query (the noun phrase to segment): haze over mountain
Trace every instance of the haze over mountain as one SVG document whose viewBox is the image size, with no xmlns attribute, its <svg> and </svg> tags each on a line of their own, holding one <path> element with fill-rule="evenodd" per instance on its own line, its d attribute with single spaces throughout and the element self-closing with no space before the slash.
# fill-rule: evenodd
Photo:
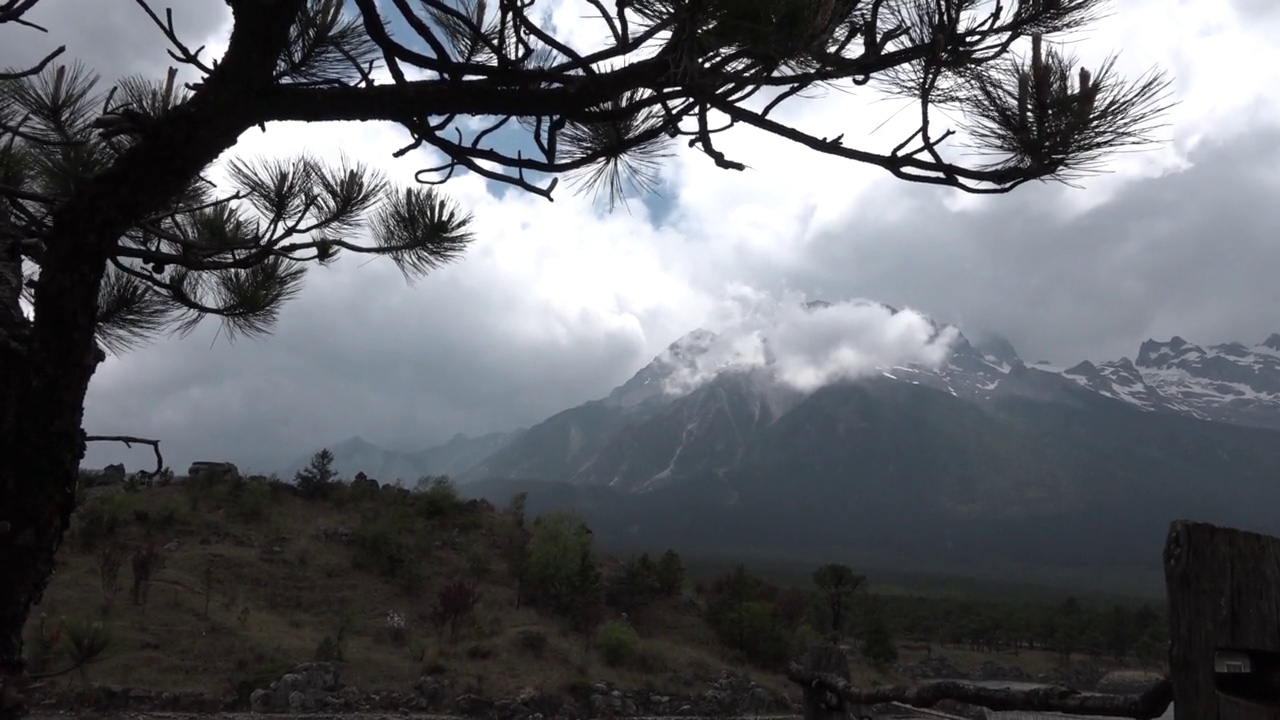
<svg viewBox="0 0 1280 720">
<path fill-rule="evenodd" d="M 469 491 L 501 501 L 520 489 L 530 489 L 533 507 L 574 506 L 588 516 L 603 540 L 619 546 L 676 543 L 692 551 L 819 559 L 831 554 L 908 569 L 986 568 L 990 572 L 1122 569 L 1133 576 L 1158 572 L 1160 543 L 1169 520 L 1186 516 L 1272 531 L 1280 528 L 1280 337 L 1201 348 L 1180 339 L 1143 342 L 1135 361 L 1084 362 L 1066 369 L 1025 362 L 1008 342 L 993 336 L 975 345 L 956 328 L 940 326 L 918 313 L 867 302 L 807 303 L 715 333 L 701 328 L 686 334 L 605 397 L 559 412 L 525 431 L 490 438 L 491 453 L 461 471 L 461 459 L 448 467 Z M 876 314 L 891 322 L 858 323 Z"/>
</svg>

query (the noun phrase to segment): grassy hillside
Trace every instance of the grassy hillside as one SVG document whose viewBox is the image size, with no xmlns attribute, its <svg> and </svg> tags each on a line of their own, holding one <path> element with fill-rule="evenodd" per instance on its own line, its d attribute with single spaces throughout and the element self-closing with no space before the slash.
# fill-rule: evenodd
<svg viewBox="0 0 1280 720">
<path fill-rule="evenodd" d="M 783 591 L 763 581 L 749 603 L 765 609 L 760 632 L 782 644 L 759 652 L 723 646 L 723 580 L 707 565 L 692 565 L 681 590 L 630 610 L 629 621 L 641 638 L 634 648 L 612 636 L 630 593 L 619 578 L 620 563 L 601 557 L 592 567 L 602 573 L 590 633 L 584 635 L 576 613 L 558 608 L 526 577 L 519 609 L 512 551 L 514 516 L 483 501 L 463 501 L 444 483 L 415 492 L 365 485 L 332 485 L 318 498 L 305 498 L 292 484 L 252 480 L 184 482 L 153 488 L 89 488 L 59 557 L 59 570 L 26 631 L 33 673 L 56 671 L 67 665 L 67 635 L 93 636 L 98 621 L 109 640 L 106 652 L 86 670 L 88 680 L 172 690 L 252 691 L 301 661 L 338 659 L 345 682 L 367 690 L 408 689 L 422 674 L 446 674 L 460 691 L 500 697 L 529 687 L 564 692 L 601 679 L 668 692 L 688 692 L 723 668 L 747 671 L 761 684 L 794 695 L 778 664 L 816 637 L 822 605 L 810 591 Z M 1064 662 L 1060 653 L 1024 648 L 1019 652 L 959 650 L 957 635 L 950 650 L 933 648 L 962 667 L 990 659 L 1035 671 Z M 947 639 L 920 616 L 941 611 L 916 609 L 910 617 L 867 611 L 892 622 L 904 662 L 924 655 L 919 640 Z M 473 611 L 451 624 L 439 611 L 445 589 L 472 586 L 480 597 Z M 157 556 L 150 582 L 141 584 L 134 602 L 132 561 L 149 547 Z M 876 682 L 901 679 L 889 662 L 880 672 L 854 655 L 858 680 Z M 403 630 L 388 618 L 393 612 L 404 618 Z M 70 672 L 68 684 L 82 680 Z"/>
<path fill-rule="evenodd" d="M 577 682 L 605 677 L 637 686 L 648 680 L 660 687 L 671 681 L 667 669 L 706 675 L 726 666 L 714 638 L 685 598 L 663 599 L 639 624 L 645 649 L 660 661 L 658 669 L 605 668 L 597 646 L 584 653 L 582 637 L 560 618 L 528 608 L 515 609 L 515 585 L 499 551 L 501 515 L 484 503 L 443 507 L 436 518 L 413 517 L 404 496 L 384 491 L 363 500 L 308 501 L 277 486 L 248 482 L 238 485 L 172 485 L 132 493 L 91 490 L 59 555 L 59 570 L 27 629 L 28 654 L 40 656 L 41 615 L 48 632 L 62 619 L 103 622 L 112 638 L 108 653 L 88 671 L 93 681 L 172 689 L 224 689 L 272 680 L 295 663 L 315 659 L 322 642 L 340 636 L 344 681 L 366 689 L 406 689 L 425 672 L 444 673 L 471 683 L 478 692 L 497 695 L 531 686 L 563 689 Z M 132 573 L 128 553 L 123 558 L 113 602 L 108 603 L 101 570 L 108 548 L 138 549 L 152 542 L 159 546 L 164 564 L 151 581 L 145 605 L 131 602 Z M 442 587 L 457 580 L 473 580 L 481 597 L 471 619 L 455 634 L 435 629 L 431 610 Z M 325 540 L 316 535 L 323 528 L 351 528 L 356 541 Z M 411 555 L 402 566 L 376 566 L 376 553 L 388 558 L 402 552 Z M 404 616 L 408 630 L 403 636 L 387 627 L 392 610 Z M 756 680 L 784 688 L 779 676 L 759 672 Z M 55 670 L 66 663 L 55 649 L 46 669 Z"/>
</svg>

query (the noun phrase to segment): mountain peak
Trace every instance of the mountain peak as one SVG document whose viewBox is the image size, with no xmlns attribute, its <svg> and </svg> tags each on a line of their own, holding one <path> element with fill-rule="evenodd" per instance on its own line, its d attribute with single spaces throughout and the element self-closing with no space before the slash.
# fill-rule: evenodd
<svg viewBox="0 0 1280 720">
<path fill-rule="evenodd" d="M 1267 339 L 1263 341 L 1262 346 L 1269 349 L 1280 352 L 1280 333 L 1272 333 Z"/>
<path fill-rule="evenodd" d="M 978 342 L 973 343 L 973 347 L 983 353 L 998 360 L 1013 366 L 1023 365 L 1022 361 L 1012 343 L 1006 338 L 997 334 L 986 334 Z"/>
<path fill-rule="evenodd" d="M 1136 366 L 1146 368 L 1155 368 L 1173 365 L 1188 355 L 1200 351 L 1197 346 L 1188 342 L 1182 337 L 1175 335 L 1167 342 L 1161 342 L 1150 338 L 1141 344 L 1138 355 L 1135 361 Z"/>
</svg>

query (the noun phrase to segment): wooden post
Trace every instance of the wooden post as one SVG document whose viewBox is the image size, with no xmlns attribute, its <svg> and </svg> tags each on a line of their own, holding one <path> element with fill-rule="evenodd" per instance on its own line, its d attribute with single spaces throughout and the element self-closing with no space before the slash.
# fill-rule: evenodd
<svg viewBox="0 0 1280 720">
<path fill-rule="evenodd" d="M 842 649 L 837 646 L 824 644 L 809 645 L 804 661 L 804 667 L 807 671 L 832 675 L 844 680 L 851 680 L 851 672 L 847 657 Z M 841 698 L 837 709 L 831 709 L 825 701 L 835 697 L 823 691 L 806 685 L 803 689 L 803 706 L 804 720 L 851 720 L 849 706 Z"/>
<path fill-rule="evenodd" d="M 1232 720 L 1236 718 L 1280 718 L 1275 698 L 1280 697 L 1280 686 L 1269 690 L 1280 663 L 1280 538 L 1188 521 L 1175 521 L 1171 526 L 1164 553 L 1171 643 L 1169 657 L 1170 675 L 1174 688 L 1175 720 Z M 1240 711 L 1244 706 L 1255 707 L 1255 711 Z M 1228 698 L 1220 699 L 1220 690 L 1226 691 Z"/>
</svg>

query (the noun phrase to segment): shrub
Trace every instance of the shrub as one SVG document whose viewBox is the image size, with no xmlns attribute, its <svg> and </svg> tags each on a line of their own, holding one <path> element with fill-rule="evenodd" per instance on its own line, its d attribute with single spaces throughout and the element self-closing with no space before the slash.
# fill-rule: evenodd
<svg viewBox="0 0 1280 720">
<path fill-rule="evenodd" d="M 448 476 L 424 476 L 417 481 L 413 495 L 413 502 L 420 516 L 429 520 L 444 517 L 456 516 L 461 506 L 462 502 L 452 481 Z"/>
<path fill-rule="evenodd" d="M 543 657 L 548 646 L 548 640 L 546 636 L 542 631 L 535 629 L 522 629 L 517 634 L 516 640 L 519 648 L 537 657 Z"/>
<path fill-rule="evenodd" d="M 102 497 L 85 505 L 80 513 L 76 535 L 81 551 L 88 553 L 95 552 L 104 542 L 116 539 L 124 523 L 124 512 L 119 502 L 114 497 Z"/>
<path fill-rule="evenodd" d="M 635 666 L 640 657 L 640 639 L 638 633 L 629 624 L 618 621 L 612 621 L 602 626 L 599 631 L 597 644 L 602 653 L 606 665 L 612 667 Z"/>
<path fill-rule="evenodd" d="M 409 529 L 391 517 L 383 517 L 362 524 L 354 533 L 354 549 L 353 562 L 357 568 L 374 572 L 382 576 L 393 579 L 402 578 L 412 564 L 414 554 L 405 539 Z"/>
<path fill-rule="evenodd" d="M 327 635 L 320 642 L 315 652 L 315 660 L 322 662 L 339 662 L 343 660 L 342 650 L 337 640 L 332 637 Z"/>
<path fill-rule="evenodd" d="M 456 635 L 462 622 L 471 618 L 475 608 L 479 601 L 480 595 L 474 583 L 467 581 L 455 581 L 444 586 L 439 592 L 433 612 L 433 619 L 441 633 L 447 625 L 452 635 Z"/>
<path fill-rule="evenodd" d="M 79 671 L 83 679 L 87 679 L 87 666 L 102 656 L 111 644 L 111 636 L 107 627 L 100 621 L 93 622 L 77 619 L 68 619 L 63 622 L 63 636 L 65 640 L 64 652 L 71 665 Z"/>
<path fill-rule="evenodd" d="M 862 653 L 878 670 L 885 671 L 898 660 L 898 652 L 892 636 L 882 618 L 875 616 L 866 632 L 862 646 Z"/>
<path fill-rule="evenodd" d="M 268 515 L 273 505 L 272 500 L 272 491 L 265 483 L 255 482 L 240 482 L 229 486 L 228 493 L 229 511 L 235 517 L 246 522 L 258 522 Z"/>
<path fill-rule="evenodd" d="M 466 655 L 469 659 L 478 660 L 488 659 L 493 656 L 494 652 L 492 648 L 486 645 L 475 644 L 468 647 L 466 651 Z"/>
</svg>

